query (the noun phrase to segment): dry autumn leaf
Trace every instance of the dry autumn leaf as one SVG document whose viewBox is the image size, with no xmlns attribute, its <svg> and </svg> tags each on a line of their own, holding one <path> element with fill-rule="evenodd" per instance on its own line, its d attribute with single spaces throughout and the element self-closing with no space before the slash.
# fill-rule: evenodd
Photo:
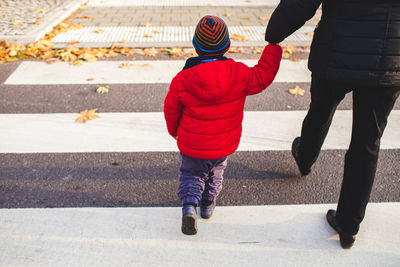
<svg viewBox="0 0 400 267">
<path fill-rule="evenodd" d="M 230 47 L 228 51 L 228 53 L 242 53 L 242 54 L 244 53 L 244 49 L 240 48 L 240 49 L 237 47 Z"/>
<path fill-rule="evenodd" d="M 46 9 L 37 9 L 36 8 L 35 13 L 46 13 L 49 11 Z"/>
<path fill-rule="evenodd" d="M 313 36 L 314 34 L 314 32 L 307 32 L 306 35 L 309 36 Z"/>
<path fill-rule="evenodd" d="M 305 90 L 301 88 L 297 85 L 296 86 L 296 87 L 292 89 L 289 89 L 288 92 L 296 97 L 298 95 L 303 96 L 305 94 Z"/>
<path fill-rule="evenodd" d="M 149 48 L 145 48 L 145 50 L 144 48 L 142 54 L 148 56 L 154 57 L 156 54 L 156 52 Z"/>
<path fill-rule="evenodd" d="M 260 16 L 259 19 L 265 21 L 267 21 L 271 18 L 268 16 Z"/>
<path fill-rule="evenodd" d="M 283 52 L 282 57 L 286 59 L 291 57 L 293 53 L 297 52 L 296 51 L 296 48 L 292 46 L 284 46 L 283 48 L 282 46 Z"/>
<path fill-rule="evenodd" d="M 108 86 L 101 86 L 97 88 L 96 91 L 98 93 L 103 94 L 107 94 L 109 92 L 109 88 L 111 87 Z"/>
<path fill-rule="evenodd" d="M 94 81 L 94 78 L 88 78 L 87 81 Z"/>
<path fill-rule="evenodd" d="M 144 37 L 147 38 L 153 38 L 155 36 L 152 35 L 144 34 Z"/>
<path fill-rule="evenodd" d="M 121 68 L 129 68 L 135 65 L 135 64 L 128 62 L 124 63 L 123 63 L 118 67 Z"/>
<path fill-rule="evenodd" d="M 85 123 L 89 120 L 94 120 L 92 119 L 101 118 L 96 114 L 95 113 L 97 109 L 94 109 L 90 110 L 85 110 L 80 112 L 81 116 L 74 120 L 77 122 Z"/>
<path fill-rule="evenodd" d="M 89 15 L 85 15 L 76 17 L 78 19 L 95 19 L 96 17 Z"/>
<path fill-rule="evenodd" d="M 164 49 L 164 52 L 169 53 L 167 54 L 173 57 L 178 56 L 183 56 L 185 55 L 184 51 L 180 48 L 172 47 L 174 48 Z"/>
<path fill-rule="evenodd" d="M 230 13 L 227 13 L 223 14 L 227 17 L 229 17 L 233 15 Z"/>
<path fill-rule="evenodd" d="M 93 33 L 98 34 L 104 33 L 104 30 L 102 29 L 97 29 L 93 31 Z"/>
<path fill-rule="evenodd" d="M 264 49 L 262 47 L 261 49 L 257 49 L 253 50 L 253 54 L 261 54 L 262 53 Z"/>
<path fill-rule="evenodd" d="M 18 26 L 22 25 L 22 22 L 18 21 L 13 22 L 11 25 L 14 26 Z"/>
<path fill-rule="evenodd" d="M 164 31 L 160 30 L 153 30 L 153 33 L 158 34 L 162 33 Z"/>
<path fill-rule="evenodd" d="M 247 39 L 245 36 L 237 34 L 233 34 L 230 39 L 238 41 L 246 41 Z"/>
<path fill-rule="evenodd" d="M 147 27 L 151 27 L 153 25 L 150 23 L 145 23 L 141 26 Z"/>
</svg>

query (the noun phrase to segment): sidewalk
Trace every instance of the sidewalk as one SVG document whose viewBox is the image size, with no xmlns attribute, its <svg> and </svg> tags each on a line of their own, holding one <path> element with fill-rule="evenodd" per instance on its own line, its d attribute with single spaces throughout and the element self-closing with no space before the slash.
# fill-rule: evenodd
<svg viewBox="0 0 400 267">
<path fill-rule="evenodd" d="M 400 229 L 398 225 L 400 218 L 400 203 L 369 203 L 368 211 L 354 246 L 351 250 L 345 250 L 340 247 L 337 234 L 326 222 L 325 215 L 327 210 L 336 206 L 333 204 L 274 206 L 257 206 L 217 207 L 212 218 L 208 220 L 198 219 L 198 235 L 186 236 L 180 232 L 181 216 L 181 208 L 78 208 L 56 209 L 0 209 L 0 266 L 28 265 L 33 266 L 400 266 Z"/>
<path fill-rule="evenodd" d="M 268 20 L 279 1 L 275 0 L 230 0 L 214 2 L 187 0 L 177 0 L 173 1 L 161 0 L 144 1 L 140 0 L 88 0 L 83 6 L 84 0 L 60 1 L 54 1 L 50 11 L 42 16 L 36 13 L 48 1 L 40 0 L 44 4 L 37 4 L 28 11 L 22 6 L 7 8 L 10 18 L 23 12 L 28 13 L 32 17 L 26 16 L 26 21 L 19 21 L 3 20 L 0 26 L 2 30 L 0 40 L 18 41 L 23 44 L 39 39 L 55 25 L 68 17 L 67 23 L 84 25 L 83 29 L 71 30 L 57 35 L 53 40 L 56 47 L 66 47 L 72 42 L 81 47 L 109 47 L 114 45 L 134 47 L 192 47 L 191 41 L 196 24 L 201 17 L 208 14 L 219 16 L 224 19 L 228 26 L 232 40 L 232 46 L 249 47 L 265 46 L 264 34 Z M 320 16 L 319 10 L 317 15 L 283 43 L 299 46 L 309 46 L 312 39 L 311 35 Z M 32 13 L 39 17 L 40 25 L 36 25 Z M 1 7 L 5 6 L 10 0 L 0 0 Z M 16 22 L 22 25 L 12 25 Z M 19 20 L 24 20 L 20 16 Z"/>
</svg>

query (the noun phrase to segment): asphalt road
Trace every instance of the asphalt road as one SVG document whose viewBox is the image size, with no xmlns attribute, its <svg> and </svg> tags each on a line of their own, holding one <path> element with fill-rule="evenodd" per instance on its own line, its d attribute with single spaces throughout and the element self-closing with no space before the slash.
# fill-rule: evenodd
<svg viewBox="0 0 400 267">
<path fill-rule="evenodd" d="M 176 193 L 178 181 L 180 157 L 178 153 L 173 152 L 147 153 L 82 153 L 16 154 L 0 154 L 0 208 L 69 207 L 171 206 L 180 206 Z M 257 205 L 335 203 L 339 195 L 345 150 L 323 150 L 310 175 L 306 177 L 300 177 L 290 151 L 271 151 L 237 152 L 229 157 L 228 167 L 225 173 L 224 187 L 218 201 L 218 205 Z M 0 113 L 71 113 L 90 108 L 98 108 L 98 112 L 162 112 L 163 103 L 169 84 L 113 84 L 108 95 L 95 94 L 96 85 L 5 85 L 4 82 L 20 62 L 0 64 Z M 275 83 L 262 93 L 248 98 L 245 109 L 249 111 L 268 110 L 307 110 L 310 99 L 309 83 Z M 371 202 L 400 202 L 400 149 L 381 150 L 375 184 L 371 198 Z M 295 97 L 286 92 L 297 85 L 307 90 L 305 95 Z M 340 104 L 339 109 L 351 109 L 351 94 Z M 400 109 L 400 101 L 396 102 L 395 109 Z"/>
</svg>

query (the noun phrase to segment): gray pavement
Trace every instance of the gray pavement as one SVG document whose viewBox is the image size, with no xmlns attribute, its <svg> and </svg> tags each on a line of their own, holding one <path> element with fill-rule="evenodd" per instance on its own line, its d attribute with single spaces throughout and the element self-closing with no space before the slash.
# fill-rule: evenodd
<svg viewBox="0 0 400 267">
<path fill-rule="evenodd" d="M 35 41 L 41 38 L 55 26 L 66 18 L 73 12 L 78 9 L 85 0 L 4 0 L 0 0 L 0 11 L 1 15 L 0 20 L 0 40 L 7 40 L 11 42 L 16 42 L 24 44 Z"/>
<path fill-rule="evenodd" d="M 0 8 L 5 15 L 0 21 L 0 39 L 25 44 L 40 39 L 56 25 L 66 18 L 65 22 L 83 25 L 85 29 L 79 30 L 71 30 L 58 36 L 54 40 L 56 47 L 67 47 L 71 41 L 80 43 L 75 46 L 88 47 L 109 47 L 115 45 L 120 45 L 134 47 L 169 47 L 173 46 L 190 47 L 194 28 L 200 18 L 207 14 L 219 16 L 225 20 L 229 28 L 232 28 L 231 34 L 238 34 L 246 37 L 246 41 L 240 41 L 233 40 L 233 45 L 242 47 L 257 46 L 263 46 L 265 42 L 263 36 L 265 28 L 277 2 L 273 0 L 265 1 L 256 1 L 255 5 L 251 5 L 252 1 L 226 1 L 219 6 L 199 5 L 195 0 L 181 1 L 184 5 L 174 5 L 174 1 L 169 1 L 173 5 L 166 5 L 167 1 L 150 1 L 148 6 L 140 1 L 127 1 L 43 0 L 16 1 L 0 0 Z M 312 32 L 321 15 L 319 10 L 315 17 L 306 23 L 305 27 L 287 40 L 285 44 L 291 44 L 299 46 L 308 46 L 312 38 L 306 34 Z M 93 33 L 98 30 L 106 32 L 103 34 L 98 32 Z"/>
</svg>

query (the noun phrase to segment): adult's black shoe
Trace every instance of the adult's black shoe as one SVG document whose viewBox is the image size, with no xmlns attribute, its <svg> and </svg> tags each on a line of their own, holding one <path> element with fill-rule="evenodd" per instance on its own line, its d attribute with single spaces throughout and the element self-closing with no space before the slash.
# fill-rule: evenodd
<svg viewBox="0 0 400 267">
<path fill-rule="evenodd" d="M 296 137 L 293 141 L 291 151 L 293 156 L 295 160 L 299 170 L 301 174 L 301 176 L 305 176 L 309 174 L 311 171 L 310 167 L 307 167 L 301 164 L 299 160 L 298 154 L 299 144 L 300 146 L 301 137 Z"/>
<path fill-rule="evenodd" d="M 342 248 L 346 249 L 350 249 L 353 245 L 355 241 L 355 235 L 349 234 L 343 231 L 338 224 L 336 220 L 336 211 L 331 209 L 332 210 L 328 210 L 326 217 L 329 224 L 339 235 L 339 237 Z"/>
</svg>

